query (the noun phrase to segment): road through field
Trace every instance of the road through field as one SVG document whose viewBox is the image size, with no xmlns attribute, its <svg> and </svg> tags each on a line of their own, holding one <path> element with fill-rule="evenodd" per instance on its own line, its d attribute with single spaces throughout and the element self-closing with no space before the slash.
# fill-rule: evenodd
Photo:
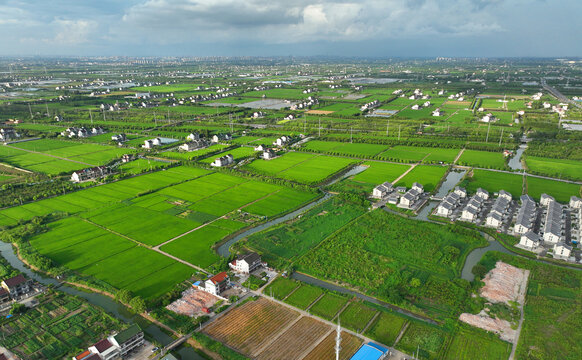
<svg viewBox="0 0 582 360">
<path fill-rule="evenodd" d="M 11 146 L 9 145 L 4 145 L 10 148 L 27 152 L 32 153 L 40 154 L 46 156 L 51 157 L 62 160 L 81 164 L 86 165 L 90 167 L 94 167 L 95 165 L 79 161 L 57 156 L 41 152 L 34 151 Z"/>
</svg>

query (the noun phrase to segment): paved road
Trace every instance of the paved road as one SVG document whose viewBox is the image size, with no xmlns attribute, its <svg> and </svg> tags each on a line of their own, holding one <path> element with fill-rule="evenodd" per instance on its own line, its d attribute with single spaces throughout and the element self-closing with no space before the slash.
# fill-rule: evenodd
<svg viewBox="0 0 582 360">
<path fill-rule="evenodd" d="M 579 108 L 580 109 L 582 109 L 582 105 L 576 102 L 571 100 L 565 96 L 555 88 L 548 85 L 547 86 L 546 80 L 542 78 L 541 81 L 543 88 L 547 90 L 549 92 L 559 100 L 573 105 Z"/>
</svg>

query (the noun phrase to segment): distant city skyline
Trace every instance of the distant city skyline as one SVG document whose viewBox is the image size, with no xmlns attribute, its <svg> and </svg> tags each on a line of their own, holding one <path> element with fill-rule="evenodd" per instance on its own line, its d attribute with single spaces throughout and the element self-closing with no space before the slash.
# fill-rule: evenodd
<svg viewBox="0 0 582 360">
<path fill-rule="evenodd" d="M 0 0 L 0 56 L 38 55 L 43 56 L 314 56 L 427 57 L 555 57 L 582 56 L 579 21 L 582 11 L 579 0 L 548 0 L 330 0 L 326 1 L 236 0 L 137 0 L 117 1 L 111 0 L 89 1 L 63 0 Z"/>
</svg>

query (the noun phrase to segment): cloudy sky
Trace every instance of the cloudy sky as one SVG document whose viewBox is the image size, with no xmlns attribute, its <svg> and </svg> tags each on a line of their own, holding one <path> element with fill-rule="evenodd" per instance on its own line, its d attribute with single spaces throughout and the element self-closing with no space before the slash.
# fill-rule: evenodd
<svg viewBox="0 0 582 360">
<path fill-rule="evenodd" d="M 0 0 L 0 56 L 21 55 L 102 55 L 145 56 L 328 55 L 389 57 L 410 56 L 582 56 L 581 26 L 582 8 L 580 0 L 327 0 L 323 1 L 293 0 Z"/>
</svg>

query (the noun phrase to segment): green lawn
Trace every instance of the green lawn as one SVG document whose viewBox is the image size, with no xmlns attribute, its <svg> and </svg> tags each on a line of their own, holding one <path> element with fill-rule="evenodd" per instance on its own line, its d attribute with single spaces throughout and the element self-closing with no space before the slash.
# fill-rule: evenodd
<svg viewBox="0 0 582 360">
<path fill-rule="evenodd" d="M 446 352 L 444 359 L 449 360 L 471 360 L 481 358 L 485 358 L 489 360 L 506 360 L 511 352 L 511 344 L 499 339 L 496 335 L 474 328 L 463 327 L 454 337 Z"/>
</svg>

